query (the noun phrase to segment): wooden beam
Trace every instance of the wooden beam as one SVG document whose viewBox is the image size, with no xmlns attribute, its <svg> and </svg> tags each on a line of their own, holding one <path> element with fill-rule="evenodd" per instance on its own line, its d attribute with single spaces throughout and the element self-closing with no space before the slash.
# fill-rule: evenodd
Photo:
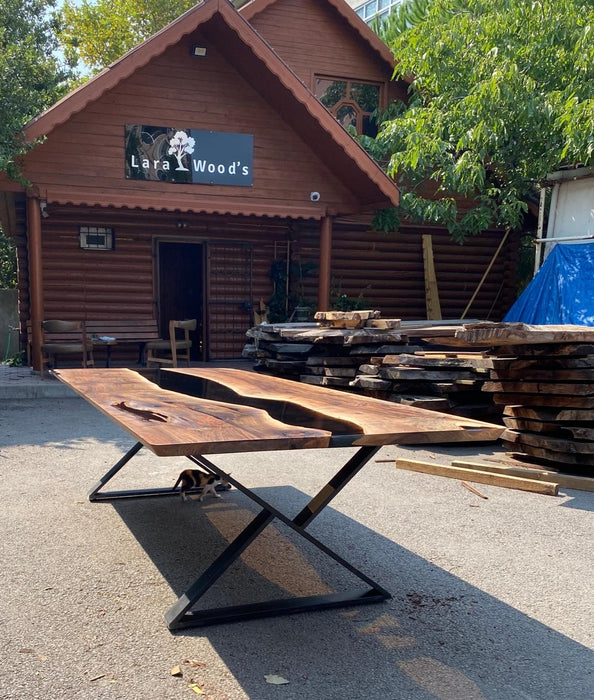
<svg viewBox="0 0 594 700">
<path fill-rule="evenodd" d="M 425 289 L 427 319 L 441 320 L 442 316 L 435 270 L 432 243 L 432 237 L 429 233 L 422 236 L 423 250 Z"/>
<path fill-rule="evenodd" d="M 28 255 L 29 269 L 29 287 L 31 311 L 32 351 L 33 369 L 43 372 L 41 345 L 42 341 L 41 332 L 41 322 L 44 316 L 44 300 L 42 254 L 41 231 L 41 221 L 40 198 L 28 194 L 26 202 Z"/>
<path fill-rule="evenodd" d="M 491 485 L 528 491 L 548 495 L 557 495 L 558 487 L 557 483 L 534 481 L 536 480 L 504 475 L 478 470 L 405 459 L 396 459 L 396 468 L 419 472 L 427 474 L 452 478 Z"/>
<path fill-rule="evenodd" d="M 485 471 L 536 480 L 537 481 L 546 481 L 557 484 L 563 488 L 587 491 L 594 491 L 594 478 L 578 476 L 560 473 L 543 469 L 502 465 L 492 465 L 461 460 L 456 460 L 452 462 L 452 466 L 475 470 Z"/>
<path fill-rule="evenodd" d="M 332 216 L 326 216 L 321 219 L 320 226 L 319 265 L 318 292 L 318 311 L 328 311 L 330 306 L 331 257 L 332 247 L 333 221 Z"/>
</svg>

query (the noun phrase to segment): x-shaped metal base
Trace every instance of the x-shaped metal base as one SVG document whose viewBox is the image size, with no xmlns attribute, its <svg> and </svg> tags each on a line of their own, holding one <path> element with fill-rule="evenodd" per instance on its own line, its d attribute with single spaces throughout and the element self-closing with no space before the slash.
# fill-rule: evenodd
<svg viewBox="0 0 594 700">
<path fill-rule="evenodd" d="M 330 608 L 381 602 L 392 597 L 388 592 L 305 530 L 312 521 L 349 482 L 379 449 L 379 447 L 360 447 L 358 451 L 310 501 L 297 516 L 291 519 L 203 456 L 187 456 L 193 463 L 207 472 L 219 475 L 263 508 L 256 516 L 164 615 L 168 626 L 172 630 L 205 625 Z M 203 610 L 193 610 L 195 605 L 242 553 L 275 518 L 281 521 L 367 585 L 366 588 L 340 593 L 301 597 Z M 177 494 L 174 490 L 165 488 L 102 492 L 103 487 L 143 446 L 138 442 L 102 478 L 89 493 L 90 501 L 108 501 L 122 499 L 160 496 Z"/>
</svg>

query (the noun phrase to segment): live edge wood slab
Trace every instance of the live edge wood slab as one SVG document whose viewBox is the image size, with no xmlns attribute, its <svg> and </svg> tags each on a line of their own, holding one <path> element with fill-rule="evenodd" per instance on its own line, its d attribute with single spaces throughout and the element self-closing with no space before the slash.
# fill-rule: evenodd
<svg viewBox="0 0 594 700">
<path fill-rule="evenodd" d="M 163 383 L 176 386 L 176 390 L 161 388 L 129 368 L 55 370 L 57 377 L 159 456 L 173 456 L 348 446 L 372 446 L 394 444 L 422 444 L 497 440 L 505 428 L 486 423 L 287 380 L 242 370 L 219 368 L 180 368 L 162 371 Z M 283 422 L 273 415 L 290 416 L 290 422 Z"/>
</svg>

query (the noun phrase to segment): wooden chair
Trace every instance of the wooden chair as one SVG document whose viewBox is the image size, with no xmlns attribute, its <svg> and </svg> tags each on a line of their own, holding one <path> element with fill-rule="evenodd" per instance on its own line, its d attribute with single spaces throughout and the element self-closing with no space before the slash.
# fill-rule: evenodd
<svg viewBox="0 0 594 700">
<path fill-rule="evenodd" d="M 41 322 L 42 332 L 42 357 L 41 376 L 43 380 L 45 365 L 51 365 L 56 368 L 56 356 L 70 354 L 80 354 L 82 359 L 82 367 L 86 368 L 94 365 L 93 350 L 93 344 L 91 339 L 86 336 L 85 321 L 46 320 Z"/>
<path fill-rule="evenodd" d="M 189 320 L 171 320 L 169 324 L 169 340 L 150 341 L 146 345 L 146 363 L 168 364 L 174 367 L 178 367 L 178 359 L 185 360 L 189 368 L 190 364 L 190 350 L 192 346 L 192 342 L 189 336 L 190 331 L 194 331 L 197 326 L 197 319 Z M 178 331 L 183 331 L 183 338 L 178 338 Z M 166 353 L 166 356 L 162 356 L 161 353 Z"/>
</svg>

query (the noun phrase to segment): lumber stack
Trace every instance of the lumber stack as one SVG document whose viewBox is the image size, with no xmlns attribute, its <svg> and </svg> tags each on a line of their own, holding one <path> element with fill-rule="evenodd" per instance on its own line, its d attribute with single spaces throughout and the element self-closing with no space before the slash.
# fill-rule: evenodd
<svg viewBox="0 0 594 700">
<path fill-rule="evenodd" d="M 488 397 L 481 391 L 482 385 L 489 377 L 490 359 L 480 350 L 471 352 L 443 350 L 433 342 L 433 337 L 454 339 L 455 331 L 462 328 L 462 321 L 421 321 L 403 322 L 399 319 L 382 319 L 378 311 L 317 312 L 315 323 L 293 324 L 262 324 L 249 330 L 247 335 L 251 340 L 244 349 L 244 356 L 255 360 L 255 369 L 280 375 L 306 383 L 339 388 L 409 405 L 472 417 L 493 419 L 498 412 Z"/>
<path fill-rule="evenodd" d="M 384 394 L 383 398 L 401 403 L 471 417 L 493 419 L 500 416 L 500 412 L 482 390 L 484 382 L 489 379 L 489 371 L 492 366 L 491 359 L 483 352 L 456 352 L 421 349 L 412 353 L 390 354 L 380 358 L 372 358 L 371 363 L 361 365 L 351 386 L 365 388 L 370 386 L 369 382 L 375 377 L 383 386 Z"/>
<path fill-rule="evenodd" d="M 501 438 L 517 459 L 529 459 L 567 471 L 590 475 L 594 475 L 594 328 L 581 326 L 531 326 L 516 324 L 497 324 L 489 329 L 475 327 L 460 332 L 460 338 L 469 342 L 492 343 L 493 367 L 489 381 L 484 383 L 483 390 L 490 393 L 495 404 L 503 407 L 503 420 L 507 429 Z"/>
<path fill-rule="evenodd" d="M 315 323 L 296 323 L 262 324 L 247 331 L 247 335 L 252 341 L 244 347 L 243 356 L 255 360 L 255 369 L 269 372 L 309 383 L 340 388 L 347 388 L 356 375 L 359 365 L 370 361 L 372 356 L 401 351 L 409 342 L 399 329 L 400 319 L 380 319 L 378 311 L 357 311 L 353 312 L 317 312 Z"/>
</svg>

